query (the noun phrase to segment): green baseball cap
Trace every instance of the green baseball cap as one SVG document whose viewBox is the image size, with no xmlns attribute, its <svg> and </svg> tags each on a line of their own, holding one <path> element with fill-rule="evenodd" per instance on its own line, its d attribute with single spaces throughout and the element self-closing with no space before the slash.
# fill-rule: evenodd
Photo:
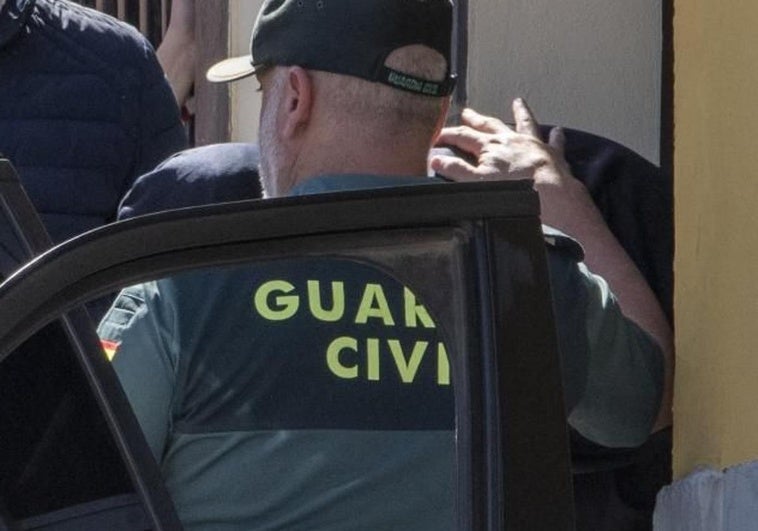
<svg viewBox="0 0 758 531">
<path fill-rule="evenodd" d="M 451 0 L 265 0 L 252 31 L 251 55 L 227 59 L 211 67 L 207 73 L 208 80 L 214 82 L 229 82 L 252 75 L 259 69 L 270 66 L 300 66 L 304 68 L 354 76 L 418 94 L 439 97 L 449 95 L 455 86 L 455 76 L 450 73 L 453 8 Z M 427 80 L 386 67 L 385 62 L 390 53 L 399 48 L 415 44 L 424 45 L 437 51 L 447 59 L 448 71 L 444 80 Z"/>
</svg>

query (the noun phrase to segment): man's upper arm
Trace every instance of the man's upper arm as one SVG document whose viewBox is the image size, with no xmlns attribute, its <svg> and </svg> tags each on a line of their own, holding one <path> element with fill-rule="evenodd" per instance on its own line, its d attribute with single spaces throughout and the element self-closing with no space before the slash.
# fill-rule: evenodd
<svg viewBox="0 0 758 531">
<path fill-rule="evenodd" d="M 167 438 L 171 422 L 171 410 L 174 393 L 176 359 L 173 352 L 170 317 L 156 303 L 159 298 L 156 283 L 152 282 L 124 289 L 99 325 L 98 332 L 135 414 L 141 426 L 148 443 L 156 459 L 160 461 Z"/>
<path fill-rule="evenodd" d="M 664 381 L 662 352 L 652 337 L 623 315 L 605 280 L 591 273 L 582 262 L 564 250 L 549 247 L 548 254 L 559 345 L 563 366 L 570 425 L 586 438 L 600 445 L 610 447 L 633 447 L 643 443 L 648 436 L 659 411 Z"/>
<path fill-rule="evenodd" d="M 663 391 L 664 375 L 664 364 L 663 353 L 653 338 L 632 321 L 623 316 L 617 302 L 603 279 L 591 274 L 582 263 L 581 269 L 589 296 L 587 306 L 587 332 L 590 356 L 587 384 L 583 398 L 571 414 L 570 419 L 575 428 L 587 438 L 609 447 L 637 446 L 647 439 L 658 414 Z"/>
<path fill-rule="evenodd" d="M 169 156 L 187 147 L 187 137 L 181 122 L 178 106 L 167 80 L 151 48 L 149 48 L 142 70 L 143 78 L 141 88 L 140 101 L 138 151 L 137 162 L 132 180 L 154 168 L 158 164 Z"/>
</svg>

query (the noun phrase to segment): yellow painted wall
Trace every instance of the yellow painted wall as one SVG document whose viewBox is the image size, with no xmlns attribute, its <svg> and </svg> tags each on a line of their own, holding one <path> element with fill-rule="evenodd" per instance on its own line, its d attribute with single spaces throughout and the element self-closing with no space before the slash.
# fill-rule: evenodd
<svg viewBox="0 0 758 531">
<path fill-rule="evenodd" d="M 700 463 L 723 467 L 744 461 L 758 459 L 758 267 L 758 1 L 742 0 L 725 3 L 719 0 L 675 0 L 675 102 L 676 314 L 677 368 L 675 393 L 674 472 L 679 477 Z"/>
</svg>

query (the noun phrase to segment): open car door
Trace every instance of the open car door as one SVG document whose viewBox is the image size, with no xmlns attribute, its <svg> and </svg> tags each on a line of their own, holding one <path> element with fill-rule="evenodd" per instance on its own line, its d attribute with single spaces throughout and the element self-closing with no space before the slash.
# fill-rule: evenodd
<svg viewBox="0 0 758 531">
<path fill-rule="evenodd" d="M 438 379 L 448 378 L 453 388 L 455 417 L 454 504 L 452 528 L 463 530 L 574 530 L 569 448 L 543 241 L 538 216 L 538 200 L 529 182 L 431 185 L 234 203 L 178 210 L 137 218 L 97 229 L 51 249 L 20 269 L 0 287 L 0 529 L 177 529 L 181 527 L 158 469 L 121 388 L 82 305 L 131 284 L 198 271 L 328 259 L 365 268 L 412 291 L 433 317 L 445 342 L 450 367 L 436 366 Z M 315 404 L 303 402 L 304 414 Z"/>
</svg>

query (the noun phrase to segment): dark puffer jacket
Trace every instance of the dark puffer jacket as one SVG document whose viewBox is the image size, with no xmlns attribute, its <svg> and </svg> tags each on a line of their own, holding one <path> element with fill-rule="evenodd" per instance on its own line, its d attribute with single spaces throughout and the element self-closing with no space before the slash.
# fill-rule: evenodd
<svg viewBox="0 0 758 531">
<path fill-rule="evenodd" d="M 171 154 L 187 146 L 174 98 L 152 48 L 137 30 L 106 15 L 63 0 L 7 0 L 0 11 L 0 152 L 14 164 L 28 193 L 56 242 L 115 219 L 118 202 L 137 177 Z"/>
</svg>

